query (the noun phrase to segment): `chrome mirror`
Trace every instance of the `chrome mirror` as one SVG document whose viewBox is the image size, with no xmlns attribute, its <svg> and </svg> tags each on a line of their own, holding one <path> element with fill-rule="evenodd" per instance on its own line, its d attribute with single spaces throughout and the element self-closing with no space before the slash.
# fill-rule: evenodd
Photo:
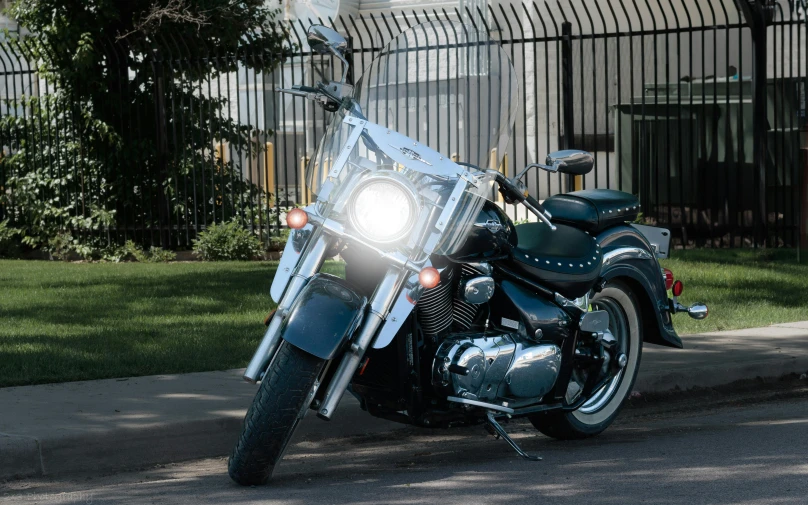
<svg viewBox="0 0 808 505">
<path fill-rule="evenodd" d="M 546 158 L 545 164 L 535 163 L 527 165 L 513 180 L 518 182 L 531 168 L 540 168 L 549 172 L 554 173 L 559 172 L 572 175 L 584 175 L 592 170 L 594 163 L 594 158 L 592 154 L 588 152 L 579 150 L 563 150 L 550 153 Z"/>
<path fill-rule="evenodd" d="M 540 167 L 552 172 L 559 172 L 572 175 L 584 175 L 588 173 L 592 170 L 594 162 L 594 158 L 592 154 L 588 152 L 579 150 L 563 150 L 549 153 L 545 161 L 546 168 Z"/>
<path fill-rule="evenodd" d="M 307 32 L 307 41 L 312 50 L 320 54 L 326 54 L 331 53 L 341 60 L 343 64 L 343 72 L 340 84 L 344 84 L 346 81 L 349 64 L 343 55 L 348 48 L 347 40 L 340 34 L 336 31 L 323 25 L 311 25 Z"/>
<path fill-rule="evenodd" d="M 347 42 L 345 38 L 336 31 L 328 27 L 321 25 L 311 25 L 307 32 L 307 41 L 312 50 L 321 54 L 333 53 L 340 56 L 347 50 Z"/>
</svg>

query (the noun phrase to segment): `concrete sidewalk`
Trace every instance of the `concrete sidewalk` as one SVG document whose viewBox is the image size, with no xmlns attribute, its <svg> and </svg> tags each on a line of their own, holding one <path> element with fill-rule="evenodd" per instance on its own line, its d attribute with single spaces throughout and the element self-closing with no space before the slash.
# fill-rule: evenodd
<svg viewBox="0 0 808 505">
<path fill-rule="evenodd" d="M 241 370 L 229 371 L 105 380 L 0 389 L 0 479 L 92 471 L 104 472 L 197 458 L 225 455 L 230 451 L 239 433 L 243 416 L 257 387 L 241 381 Z M 807 321 L 761 328 L 683 336 L 686 349 L 678 350 L 649 345 L 645 346 L 636 391 L 653 392 L 722 385 L 744 378 L 771 377 L 808 371 L 808 325 Z M 331 436 L 349 436 L 400 429 L 402 425 L 373 418 L 359 409 L 358 403 L 348 394 L 330 424 L 308 415 L 299 428 L 297 439 L 314 439 Z"/>
</svg>

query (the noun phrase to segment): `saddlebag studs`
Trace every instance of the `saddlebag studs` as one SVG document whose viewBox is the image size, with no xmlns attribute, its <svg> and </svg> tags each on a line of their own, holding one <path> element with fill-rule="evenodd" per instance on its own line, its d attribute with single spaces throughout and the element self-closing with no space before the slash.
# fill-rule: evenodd
<svg viewBox="0 0 808 505">
<path fill-rule="evenodd" d="M 530 461 L 541 461 L 542 457 L 535 455 L 531 455 L 522 450 L 519 446 L 507 433 L 501 425 L 497 422 L 493 411 L 488 411 L 486 415 L 487 425 L 498 438 L 502 438 L 504 440 L 522 457 Z"/>
</svg>

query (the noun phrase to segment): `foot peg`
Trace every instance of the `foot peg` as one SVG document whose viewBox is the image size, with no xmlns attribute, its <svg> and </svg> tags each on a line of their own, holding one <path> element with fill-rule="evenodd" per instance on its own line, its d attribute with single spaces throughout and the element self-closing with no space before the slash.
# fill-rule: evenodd
<svg viewBox="0 0 808 505">
<path fill-rule="evenodd" d="M 489 411 L 487 414 L 487 421 L 488 425 L 497 435 L 505 440 L 519 455 L 528 460 L 533 461 L 542 461 L 541 457 L 533 455 L 529 455 L 520 448 L 513 439 L 511 439 L 504 429 L 496 420 L 493 412 Z"/>
</svg>

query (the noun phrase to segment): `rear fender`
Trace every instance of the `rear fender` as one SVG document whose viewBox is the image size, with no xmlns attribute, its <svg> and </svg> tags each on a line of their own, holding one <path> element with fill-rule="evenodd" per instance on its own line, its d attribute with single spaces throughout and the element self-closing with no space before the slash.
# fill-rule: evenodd
<svg viewBox="0 0 808 505">
<path fill-rule="evenodd" d="M 603 281 L 619 278 L 625 281 L 634 291 L 640 301 L 644 322 L 644 341 L 669 347 L 682 348 L 683 344 L 672 325 L 667 293 L 661 272 L 661 268 L 651 246 L 643 235 L 632 226 L 622 225 L 607 229 L 597 236 L 604 258 L 604 264 L 601 275 Z"/>
<path fill-rule="evenodd" d="M 327 274 L 316 274 L 309 282 L 299 295 L 282 324 L 280 331 L 283 340 L 308 353 L 325 360 L 333 359 L 344 346 L 361 323 L 367 302 L 366 298 L 358 295 L 343 279 Z"/>
</svg>

